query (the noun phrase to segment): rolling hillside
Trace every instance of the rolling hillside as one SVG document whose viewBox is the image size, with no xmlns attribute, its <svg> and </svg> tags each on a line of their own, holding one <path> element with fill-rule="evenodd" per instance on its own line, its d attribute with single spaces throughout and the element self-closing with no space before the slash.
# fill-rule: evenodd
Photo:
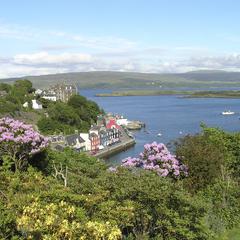
<svg viewBox="0 0 240 240">
<path fill-rule="evenodd" d="M 27 76 L 22 78 L 28 79 L 33 82 L 34 87 L 39 88 L 44 88 L 57 83 L 62 82 L 76 83 L 80 88 L 92 88 L 99 87 L 97 88 L 138 87 L 148 87 L 152 86 L 173 87 L 195 87 L 199 88 L 204 87 L 240 87 L 240 72 L 211 71 L 200 71 L 190 72 L 178 74 L 152 74 L 146 73 L 124 72 L 117 72 L 105 71 L 99 72 L 85 72 L 67 73 L 47 75 L 35 76 Z M 0 82 L 6 82 L 11 83 L 19 78 L 12 78 L 10 79 L 0 79 Z"/>
</svg>

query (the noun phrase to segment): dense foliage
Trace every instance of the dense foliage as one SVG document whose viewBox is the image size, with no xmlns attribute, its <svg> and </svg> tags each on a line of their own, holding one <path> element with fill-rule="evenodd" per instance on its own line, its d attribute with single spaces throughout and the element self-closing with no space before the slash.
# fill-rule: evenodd
<svg viewBox="0 0 240 240">
<path fill-rule="evenodd" d="M 202 195 L 209 204 L 209 212 L 207 218 L 209 224 L 215 232 L 222 234 L 226 229 L 230 229 L 240 223 L 240 197 L 239 182 L 240 150 L 240 133 L 228 133 L 216 128 L 207 128 L 206 126 L 202 126 L 202 133 L 191 136 L 187 136 L 179 140 L 176 144 L 176 154 L 189 168 L 189 174 L 188 178 L 184 179 L 184 185 L 188 192 L 197 195 Z"/>
<path fill-rule="evenodd" d="M 5 92 L 0 98 L 0 115 L 7 114 L 7 113 L 13 115 L 17 112 L 21 110 L 22 110 L 22 104 L 32 98 L 32 93 L 34 90 L 30 81 L 26 80 L 18 80 L 12 85 L 10 85 L 5 83 L 1 83 L 0 86 L 0 91 Z"/>
<path fill-rule="evenodd" d="M 171 154 L 164 145 L 155 143 L 146 145 L 143 153 L 139 158 L 142 164 L 154 166 L 158 163 L 161 168 L 169 169 L 168 177 L 159 176 L 158 171 L 151 171 L 152 167 L 139 168 L 135 171 L 126 166 L 118 167 L 116 171 L 109 171 L 109 167 L 104 163 L 92 157 L 66 149 L 62 152 L 57 152 L 49 149 L 28 156 L 28 168 L 22 168 L 17 171 L 11 168 L 3 167 L 3 162 L 0 163 L 0 239 L 53 239 L 112 240 L 125 239 L 200 240 L 217 240 L 224 236 L 226 231 L 238 226 L 240 215 L 240 195 L 238 174 L 239 169 L 234 167 L 239 165 L 239 135 L 226 133 L 218 129 L 204 128 L 201 134 L 191 136 L 187 136 L 178 141 L 176 148 L 176 157 Z M 174 174 L 185 163 L 188 167 L 188 176 L 181 178 Z M 210 161 L 220 165 L 215 170 L 213 167 L 200 169 Z M 210 176 L 208 182 L 202 179 L 206 177 L 206 170 Z M 163 166 L 163 158 L 170 166 Z M 2 144 L 7 146 L 9 142 L 3 140 Z M 12 158 L 11 150 L 6 154 Z M 210 153 L 214 150 L 216 158 Z M 207 143 L 210 147 L 206 149 Z"/>
<path fill-rule="evenodd" d="M 90 127 L 97 119 L 97 115 L 101 114 L 101 110 L 95 102 L 88 100 L 84 97 L 79 95 L 75 95 L 70 98 L 69 103 L 57 102 L 52 102 L 47 104 L 47 102 L 43 101 L 47 107 L 46 110 L 49 117 L 44 117 L 38 121 L 38 126 L 41 131 L 48 134 L 59 133 L 61 132 L 66 134 L 73 133 L 77 129 L 86 132 Z"/>
<path fill-rule="evenodd" d="M 37 116 L 34 116 L 32 122 L 37 125 L 40 131 L 45 134 L 56 134 L 60 133 L 67 134 L 74 133 L 76 129 L 83 132 L 87 132 L 92 124 L 96 122 L 98 115 L 103 112 L 95 102 L 91 101 L 80 95 L 75 95 L 71 97 L 68 103 L 66 103 L 59 101 L 55 102 L 41 98 L 39 96 L 35 96 L 34 92 L 35 90 L 32 85 L 32 83 L 28 80 L 22 79 L 24 80 L 18 80 L 12 85 L 4 83 L 0 83 L 0 94 L 3 94 L 0 97 L 0 116 L 4 117 L 7 113 L 8 116 L 18 116 L 25 112 L 33 112 L 37 114 Z M 42 103 L 43 107 L 43 111 L 34 111 L 31 107 L 30 103 L 27 109 L 22 106 L 26 102 L 31 103 L 31 99 L 37 99 Z"/>
</svg>

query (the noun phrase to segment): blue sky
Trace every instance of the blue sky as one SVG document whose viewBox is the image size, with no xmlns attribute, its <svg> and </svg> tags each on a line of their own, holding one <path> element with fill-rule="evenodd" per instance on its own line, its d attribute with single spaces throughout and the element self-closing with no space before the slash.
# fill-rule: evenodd
<svg viewBox="0 0 240 240">
<path fill-rule="evenodd" d="M 106 70 L 119 71 L 160 72 L 182 72 L 203 69 L 221 69 L 231 71 L 239 71 L 240 61 L 240 30 L 239 26 L 240 18 L 240 1 L 234 0 L 126 0 L 57 0 L 43 0 L 39 1 L 21 0 L 1 1 L 0 16 L 0 78 L 77 71 L 102 71 Z"/>
</svg>

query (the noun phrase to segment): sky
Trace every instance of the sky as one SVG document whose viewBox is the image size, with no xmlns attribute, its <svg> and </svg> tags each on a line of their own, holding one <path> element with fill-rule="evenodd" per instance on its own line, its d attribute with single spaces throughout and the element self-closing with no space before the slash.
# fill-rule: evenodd
<svg viewBox="0 0 240 240">
<path fill-rule="evenodd" d="M 39 1 L 25 0 L 0 0 L 0 78 L 17 77 L 23 76 L 86 71 L 122 71 L 154 73 L 175 73 L 200 70 L 215 70 L 240 71 L 240 1 L 236 0 L 43 0 Z"/>
</svg>

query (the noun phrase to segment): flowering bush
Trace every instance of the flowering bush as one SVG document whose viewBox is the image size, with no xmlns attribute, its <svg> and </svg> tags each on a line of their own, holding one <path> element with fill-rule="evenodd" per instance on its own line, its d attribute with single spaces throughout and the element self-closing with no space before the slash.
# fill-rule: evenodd
<svg viewBox="0 0 240 240">
<path fill-rule="evenodd" d="M 27 161 L 29 157 L 35 153 L 39 152 L 48 146 L 48 139 L 44 137 L 34 130 L 31 125 L 24 124 L 23 122 L 7 117 L 0 119 L 0 153 L 2 160 L 6 159 L 10 160 L 10 164 L 15 164 L 15 170 L 21 170 L 27 165 Z"/>
<path fill-rule="evenodd" d="M 37 197 L 30 205 L 24 206 L 22 215 L 18 217 L 16 222 L 18 230 L 29 239 L 42 239 L 49 240 L 64 239 L 95 240 L 105 239 L 112 240 L 118 240 L 122 239 L 122 234 L 120 230 L 117 226 L 109 222 L 85 221 L 86 219 L 81 208 L 78 208 L 63 201 L 59 203 L 50 203 L 40 202 Z"/>
<path fill-rule="evenodd" d="M 139 158 L 133 158 L 129 157 L 123 160 L 122 162 L 122 166 L 125 167 L 137 167 L 142 168 L 147 170 L 151 170 L 157 172 L 157 174 L 164 177 L 168 176 L 176 178 L 178 178 L 182 176 L 187 176 L 188 174 L 187 167 L 183 164 L 173 155 L 168 151 L 167 147 L 163 144 L 162 143 L 158 144 L 155 142 L 151 143 L 153 144 L 145 144 L 144 146 L 144 150 L 143 152 L 139 154 Z"/>
</svg>

